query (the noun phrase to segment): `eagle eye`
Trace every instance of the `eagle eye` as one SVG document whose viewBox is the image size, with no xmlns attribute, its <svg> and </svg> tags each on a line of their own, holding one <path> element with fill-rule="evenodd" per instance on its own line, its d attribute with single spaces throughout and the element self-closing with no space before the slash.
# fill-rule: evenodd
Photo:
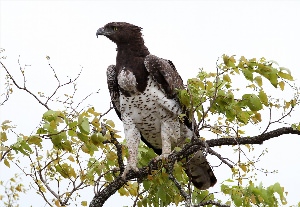
<svg viewBox="0 0 300 207">
<path fill-rule="evenodd" d="M 116 31 L 117 31 L 118 28 L 117 27 L 113 27 L 113 30 Z"/>
</svg>

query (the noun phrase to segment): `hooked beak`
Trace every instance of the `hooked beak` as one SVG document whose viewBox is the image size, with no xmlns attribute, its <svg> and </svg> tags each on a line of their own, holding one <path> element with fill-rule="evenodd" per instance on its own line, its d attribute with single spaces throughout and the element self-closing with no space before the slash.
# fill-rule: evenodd
<svg viewBox="0 0 300 207">
<path fill-rule="evenodd" d="M 111 33 L 107 31 L 102 27 L 103 28 L 99 28 L 96 33 L 97 39 L 98 37 L 98 35 L 108 35 Z"/>
</svg>

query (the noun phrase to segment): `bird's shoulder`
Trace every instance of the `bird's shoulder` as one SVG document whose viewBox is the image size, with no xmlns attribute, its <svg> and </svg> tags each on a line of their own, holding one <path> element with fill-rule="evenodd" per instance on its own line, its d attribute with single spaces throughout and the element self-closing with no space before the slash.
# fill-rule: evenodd
<svg viewBox="0 0 300 207">
<path fill-rule="evenodd" d="M 177 71 L 175 66 L 172 61 L 155 56 L 155 55 L 150 54 L 145 57 L 144 63 L 147 70 L 151 75 L 155 81 L 159 84 L 159 86 L 166 94 L 169 98 L 171 98 L 175 96 L 177 92 L 176 89 L 183 89 L 184 85 L 181 77 Z"/>
</svg>

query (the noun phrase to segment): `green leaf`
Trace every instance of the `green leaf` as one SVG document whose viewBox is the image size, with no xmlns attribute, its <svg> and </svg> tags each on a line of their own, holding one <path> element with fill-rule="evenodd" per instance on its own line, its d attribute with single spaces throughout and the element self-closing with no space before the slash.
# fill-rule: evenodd
<svg viewBox="0 0 300 207">
<path fill-rule="evenodd" d="M 207 72 L 201 70 L 198 74 L 197 76 L 202 82 L 207 76 Z"/>
<path fill-rule="evenodd" d="M 26 141 L 25 143 L 25 140 L 21 138 L 18 138 L 18 141 L 10 147 L 14 150 L 18 151 L 27 156 L 29 156 L 29 153 L 32 153 L 32 151 L 30 147 Z"/>
<path fill-rule="evenodd" d="M 245 124 L 247 124 L 250 118 L 250 113 L 246 111 L 241 111 L 241 112 L 236 115 L 236 116 L 238 120 L 239 121 Z"/>
<path fill-rule="evenodd" d="M 247 69 L 243 69 L 242 71 L 244 76 L 247 80 L 253 81 L 253 72 L 252 72 Z"/>
<path fill-rule="evenodd" d="M 287 203 L 286 199 L 284 195 L 284 188 L 280 186 L 280 185 L 279 183 L 275 183 L 273 186 L 273 190 L 277 193 L 279 194 L 281 202 L 283 203 L 281 204 L 285 204 Z"/>
<path fill-rule="evenodd" d="M 262 121 L 261 114 L 257 112 L 255 112 L 255 116 L 252 118 L 257 122 L 261 122 Z"/>
<path fill-rule="evenodd" d="M 111 120 L 107 120 L 106 123 L 107 124 L 111 126 L 113 129 L 115 126 L 115 125 L 113 121 Z"/>
<path fill-rule="evenodd" d="M 119 189 L 118 190 L 119 195 L 120 193 L 120 196 L 128 196 L 128 192 L 122 187 Z"/>
<path fill-rule="evenodd" d="M 54 118 L 55 111 L 51 110 L 49 110 L 43 114 L 43 119 L 48 121 L 49 122 L 50 122 L 55 119 Z"/>
<path fill-rule="evenodd" d="M 260 88 L 262 85 L 262 80 L 261 76 L 256 76 L 254 79 L 254 80 L 255 81 Z"/>
<path fill-rule="evenodd" d="M 42 147 L 41 143 L 42 141 L 41 137 L 37 136 L 30 136 L 27 141 L 29 145 L 30 144 L 34 144 L 40 147 Z"/>
<path fill-rule="evenodd" d="M 231 79 L 229 75 L 228 74 L 224 74 L 226 75 L 223 75 L 223 80 L 225 80 L 227 82 L 231 83 Z"/>
<path fill-rule="evenodd" d="M 222 57 L 223 57 L 223 61 L 226 66 L 228 65 L 229 60 L 229 56 L 228 56 L 224 54 Z"/>
<path fill-rule="evenodd" d="M 233 121 L 235 119 L 236 115 L 236 110 L 232 107 L 230 107 L 232 106 L 228 103 L 229 104 L 225 103 L 225 106 L 228 105 L 226 108 L 226 117 L 229 121 Z"/>
<path fill-rule="evenodd" d="M 53 135 L 52 137 L 51 135 L 51 140 L 53 144 L 53 145 L 59 148 L 61 148 L 62 136 L 57 135 Z"/>
<path fill-rule="evenodd" d="M 263 90 L 260 90 L 259 93 L 259 95 L 258 95 L 261 102 L 262 103 L 266 106 L 268 106 L 268 98 L 266 94 Z"/>
<path fill-rule="evenodd" d="M 165 190 L 163 186 L 162 186 L 158 187 L 157 197 L 158 196 L 164 203 L 166 200 L 166 194 Z"/>
<path fill-rule="evenodd" d="M 69 129 L 68 130 L 68 135 L 71 136 L 76 136 L 76 130 L 78 123 L 77 121 L 72 121 L 74 122 L 70 122 L 68 125 Z"/>
<path fill-rule="evenodd" d="M 198 122 L 200 122 L 202 118 L 202 114 L 200 110 L 197 110 L 196 112 L 198 120 Z"/>
<path fill-rule="evenodd" d="M 94 107 L 90 107 L 87 111 L 89 113 L 93 114 L 94 116 L 98 116 L 101 114 L 97 112 L 96 112 Z"/>
<path fill-rule="evenodd" d="M 59 164 L 55 166 L 56 170 L 62 177 L 67 178 L 73 177 L 76 178 L 76 174 L 74 170 L 71 166 L 66 163 L 64 163 L 60 165 Z"/>
<path fill-rule="evenodd" d="M 79 139 L 85 143 L 88 142 L 88 138 L 89 138 L 86 134 L 80 133 L 78 131 L 77 135 Z"/>
<path fill-rule="evenodd" d="M 292 124 L 291 126 L 293 130 L 296 130 L 297 128 L 297 124 Z"/>
<path fill-rule="evenodd" d="M 282 78 L 288 80 L 293 81 L 293 78 L 290 74 L 284 73 L 280 71 L 279 73 L 278 71 L 278 75 Z"/>
<path fill-rule="evenodd" d="M 231 191 L 231 189 L 229 188 L 230 187 L 224 184 L 221 184 L 221 192 L 223 192 L 225 194 L 229 194 Z"/>
<path fill-rule="evenodd" d="M 61 111 L 57 111 L 49 110 L 43 114 L 43 119 L 49 122 L 54 121 L 56 122 L 57 117 L 63 118 L 65 117 L 63 113 Z"/>
<path fill-rule="evenodd" d="M 239 167 L 245 172 L 247 172 L 247 166 L 244 164 L 240 164 Z"/>
<path fill-rule="evenodd" d="M 99 118 L 95 117 L 94 118 L 91 123 L 95 128 L 99 128 L 100 127 Z"/>
<path fill-rule="evenodd" d="M 38 129 L 36 133 L 40 135 L 41 134 L 47 134 L 47 130 L 41 127 L 41 128 Z"/>
<path fill-rule="evenodd" d="M 180 90 L 179 92 L 180 102 L 188 108 L 189 108 L 190 104 L 190 98 L 186 90 Z"/>
<path fill-rule="evenodd" d="M 143 182 L 143 186 L 145 190 L 149 190 L 151 185 L 151 182 L 147 180 L 144 180 Z"/>
<path fill-rule="evenodd" d="M 1 143 L 7 141 L 7 139 L 8 141 L 7 136 L 5 132 L 0 132 L 0 141 Z"/>
<path fill-rule="evenodd" d="M 10 168 L 10 164 L 8 160 L 6 159 L 4 159 L 4 164 L 8 167 Z"/>
<path fill-rule="evenodd" d="M 242 199 L 240 195 L 232 195 L 231 197 L 233 201 L 236 206 L 242 206 L 243 203 Z"/>
<path fill-rule="evenodd" d="M 91 140 L 94 145 L 99 146 L 99 144 L 103 142 L 105 139 L 105 137 L 100 133 L 95 133 L 91 135 Z"/>
<path fill-rule="evenodd" d="M 1 127 L 3 131 L 4 129 L 4 131 L 10 128 L 13 128 L 11 127 L 13 126 L 9 125 L 11 121 L 7 120 L 6 120 L 2 122 Z"/>
<path fill-rule="evenodd" d="M 273 86 L 277 88 L 278 81 L 277 70 L 275 69 L 273 69 L 269 74 L 267 78 L 268 78 Z"/>
<path fill-rule="evenodd" d="M 234 56 L 228 57 L 230 56 L 224 55 L 223 54 L 223 58 L 224 64 L 228 67 L 230 67 L 235 68 L 235 64 L 236 60 L 235 60 Z"/>
<path fill-rule="evenodd" d="M 87 118 L 83 118 L 81 123 L 79 123 L 79 128 L 81 133 L 88 134 L 89 134 L 90 130 L 89 120 Z"/>
<path fill-rule="evenodd" d="M 277 84 L 279 85 L 281 90 L 283 91 L 284 89 L 285 83 L 282 81 Z"/>
<path fill-rule="evenodd" d="M 245 94 L 242 96 L 243 100 L 246 100 L 246 103 L 248 107 L 249 107 L 251 111 L 258 111 L 262 109 L 262 104 L 259 98 L 254 94 Z"/>
<path fill-rule="evenodd" d="M 69 140 L 66 140 L 66 141 L 62 143 L 62 149 L 68 151 L 68 152 L 72 152 L 72 148 L 71 143 Z"/>
<path fill-rule="evenodd" d="M 82 201 L 81 204 L 83 206 L 87 206 L 87 201 Z"/>
</svg>

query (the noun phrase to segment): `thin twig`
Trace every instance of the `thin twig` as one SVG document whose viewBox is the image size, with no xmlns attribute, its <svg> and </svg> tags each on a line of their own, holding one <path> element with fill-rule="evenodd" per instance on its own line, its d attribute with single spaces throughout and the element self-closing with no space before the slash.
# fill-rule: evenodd
<svg viewBox="0 0 300 207">
<path fill-rule="evenodd" d="M 0 61 L 0 62 L 2 66 L 5 70 L 7 74 L 8 74 L 10 78 L 13 82 L 13 83 L 18 89 L 23 90 L 30 94 L 32 96 L 42 105 L 48 110 L 50 110 L 50 109 L 47 104 L 43 103 L 39 98 L 25 87 L 21 87 L 15 80 L 11 74 L 9 72 L 5 65 Z"/>
</svg>

